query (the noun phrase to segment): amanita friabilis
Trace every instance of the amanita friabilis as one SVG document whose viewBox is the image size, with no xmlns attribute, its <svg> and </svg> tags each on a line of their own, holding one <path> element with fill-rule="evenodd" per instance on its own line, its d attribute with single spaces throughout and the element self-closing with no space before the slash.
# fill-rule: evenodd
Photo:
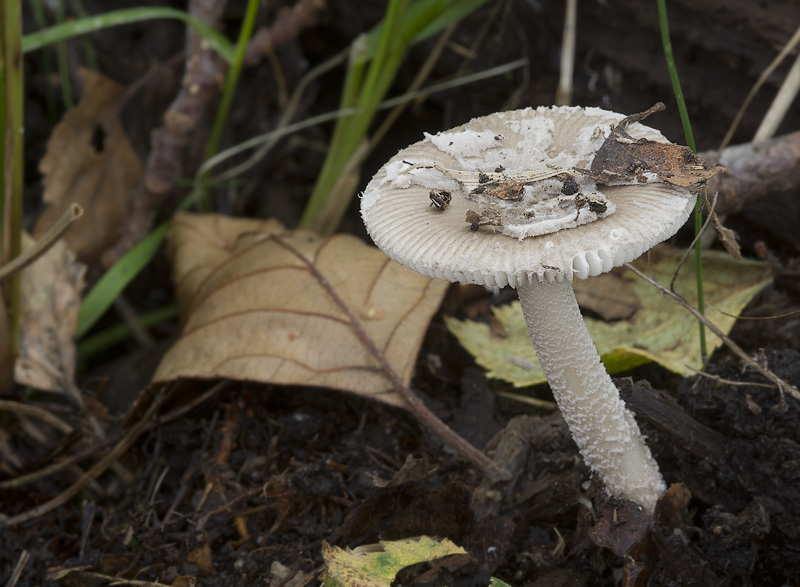
<svg viewBox="0 0 800 587">
<path fill-rule="evenodd" d="M 425 275 L 451 281 L 517 289 L 533 345 L 561 411 L 585 461 L 601 477 L 610 493 L 635 501 L 651 512 L 666 485 L 635 421 L 605 369 L 585 327 L 571 285 L 572 279 L 594 276 L 631 261 L 675 233 L 688 217 L 696 200 L 688 189 L 664 183 L 653 174 L 639 174 L 640 185 L 601 186 L 579 169 L 590 169 L 594 155 L 624 116 L 595 108 L 541 108 L 491 114 L 446 132 L 426 136 L 424 140 L 401 151 L 379 170 L 362 195 L 361 210 L 367 230 L 378 247 L 394 260 Z M 668 143 L 658 131 L 637 123 L 626 127 L 630 136 Z"/>
</svg>

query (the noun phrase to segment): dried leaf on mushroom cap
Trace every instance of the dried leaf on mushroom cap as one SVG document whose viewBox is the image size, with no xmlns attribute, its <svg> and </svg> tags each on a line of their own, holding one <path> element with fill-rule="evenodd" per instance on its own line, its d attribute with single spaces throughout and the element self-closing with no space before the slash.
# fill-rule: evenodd
<svg viewBox="0 0 800 587">
<path fill-rule="evenodd" d="M 556 175 L 525 186 L 524 201 L 504 200 L 493 195 L 473 194 L 474 186 L 500 172 L 513 179 L 548 171 L 589 167 L 595 153 L 624 116 L 596 108 L 538 108 L 491 114 L 449 131 L 433 135 L 399 152 L 373 178 L 362 196 L 362 217 L 373 240 L 387 255 L 425 275 L 453 281 L 501 286 L 531 279 L 557 281 L 599 274 L 633 259 L 676 232 L 690 214 L 694 201 L 690 190 L 658 182 L 632 186 L 607 187 L 580 173 L 570 176 L 579 189 L 565 190 L 565 181 Z M 483 215 L 487 210 L 500 211 L 501 220 L 473 231 L 465 220 L 469 209 Z M 625 129 L 632 137 L 667 142 L 660 132 L 635 122 Z M 446 210 L 434 211 L 430 206 L 430 190 L 446 190 L 453 195 Z M 524 207 L 542 192 L 556 194 L 543 209 Z M 514 215 L 523 217 L 517 226 L 506 226 Z M 545 213 L 553 207 L 564 214 L 556 218 Z M 521 234 L 532 225 L 534 236 Z M 558 203 L 572 201 L 572 207 Z"/>
<path fill-rule="evenodd" d="M 627 128 L 631 123 L 641 121 L 654 113 L 665 109 L 664 103 L 659 102 L 649 109 L 626 117 L 612 128 L 611 132 L 597 152 L 592 162 L 590 170 L 580 170 L 600 183 L 607 185 L 627 185 L 652 181 L 661 181 L 682 187 L 690 187 L 706 181 L 724 170 L 720 164 L 712 166 L 694 153 L 687 147 L 643 138 L 635 140 L 627 133 Z"/>
</svg>

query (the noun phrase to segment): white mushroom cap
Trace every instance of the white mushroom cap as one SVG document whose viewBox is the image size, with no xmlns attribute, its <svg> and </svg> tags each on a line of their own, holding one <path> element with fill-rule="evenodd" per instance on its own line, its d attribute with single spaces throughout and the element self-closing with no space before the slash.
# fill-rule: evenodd
<svg viewBox="0 0 800 587">
<path fill-rule="evenodd" d="M 565 217 L 552 221 L 536 216 L 539 226 L 508 227 L 506 235 L 494 231 L 490 225 L 473 232 L 465 219 L 468 210 L 477 210 L 477 204 L 469 198 L 470 187 L 465 179 L 502 168 L 502 173 L 514 177 L 553 169 L 589 168 L 597 150 L 624 116 L 597 108 L 561 107 L 539 107 L 488 115 L 437 135 L 426 135 L 425 139 L 404 149 L 383 166 L 368 185 L 361 199 L 362 218 L 375 244 L 390 257 L 424 275 L 446 280 L 500 287 L 533 281 L 561 281 L 594 276 L 633 260 L 658 243 L 672 236 L 686 221 L 696 201 L 688 189 L 666 184 L 654 177 L 646 185 L 598 186 L 587 175 L 574 175 L 582 194 L 606 198 L 609 213 L 601 215 L 561 204 Z M 532 190 L 547 189 L 566 204 L 566 196 L 559 195 L 559 179 L 553 178 L 525 187 L 528 200 L 540 198 Z M 631 137 L 668 142 L 659 131 L 637 123 L 626 128 Z M 453 197 L 444 211 L 430 206 L 430 190 L 448 190 Z"/>
</svg>

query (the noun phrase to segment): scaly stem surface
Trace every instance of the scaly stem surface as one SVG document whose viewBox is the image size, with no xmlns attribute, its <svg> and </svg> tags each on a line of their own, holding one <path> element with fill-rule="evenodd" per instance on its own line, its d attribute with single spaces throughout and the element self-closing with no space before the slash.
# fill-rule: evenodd
<svg viewBox="0 0 800 587">
<path fill-rule="evenodd" d="M 523 312 L 537 356 L 568 427 L 587 465 L 601 477 L 610 493 L 621 496 L 638 503 L 652 513 L 658 498 L 666 488 L 657 466 L 630 411 L 626 407 L 604 366 L 585 326 L 570 282 L 540 284 L 534 282 L 517 286 Z"/>
</svg>

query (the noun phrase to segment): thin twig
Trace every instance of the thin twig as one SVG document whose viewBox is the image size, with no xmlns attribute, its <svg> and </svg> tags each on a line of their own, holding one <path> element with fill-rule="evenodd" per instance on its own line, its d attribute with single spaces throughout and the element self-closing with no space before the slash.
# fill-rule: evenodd
<svg viewBox="0 0 800 587">
<path fill-rule="evenodd" d="M 250 144 L 247 148 L 261 145 L 247 160 L 213 177 L 211 182 L 222 182 L 240 175 L 255 165 L 265 157 L 279 140 L 288 133 L 283 132 L 298 109 L 304 92 L 311 82 L 341 64 L 348 57 L 348 51 L 343 51 L 311 69 L 301 80 L 293 92 L 288 104 L 283 110 L 275 127 L 271 132 L 255 138 L 263 140 Z M 210 160 L 204 163 L 201 170 L 209 170 L 214 166 L 246 149 L 237 149 L 241 144 L 220 152 Z M 292 125 L 297 130 L 301 129 L 296 125 Z M 214 164 L 208 165 L 214 159 Z"/>
<path fill-rule="evenodd" d="M 486 455 L 468 442 L 450 428 L 424 404 L 404 382 L 366 331 L 362 323 L 315 265 L 293 246 L 278 236 L 272 237 L 302 262 L 332 300 L 346 315 L 352 329 L 364 346 L 380 365 L 381 370 L 393 386 L 395 391 L 405 402 L 409 410 L 419 419 L 422 424 L 437 436 L 449 447 L 483 472 L 486 476 L 495 481 L 507 480 L 511 476 Z"/>
<path fill-rule="evenodd" d="M 764 83 L 768 80 L 771 75 L 780 64 L 791 52 L 800 41 L 800 28 L 798 28 L 791 39 L 778 55 L 762 73 L 752 88 L 743 102 L 721 144 L 719 150 L 725 149 L 729 144 L 745 112 L 755 95 Z"/>
<path fill-rule="evenodd" d="M 49 411 L 35 405 L 7 400 L 0 400 L 0 411 L 8 411 L 32 416 L 44 422 L 64 434 L 69 434 L 73 432 L 73 428 L 66 422 L 56 416 Z"/>
<path fill-rule="evenodd" d="M 284 136 L 294 133 L 306 128 L 351 115 L 357 111 L 353 108 L 347 108 L 313 116 L 305 120 L 284 126 L 279 126 L 270 132 L 251 138 L 220 153 L 204 162 L 197 173 L 197 178 L 227 160 L 243 152 L 257 147 L 266 143 L 269 144 Z M 521 59 L 452 80 L 437 83 L 414 92 L 407 93 L 385 101 L 378 105 L 377 110 L 391 108 L 405 101 L 413 100 L 427 95 L 501 75 L 528 63 L 527 59 Z M 242 166 L 237 167 L 213 177 L 209 181 L 216 182 L 232 177 L 232 172 L 238 172 L 242 170 Z M 255 159 L 262 153 L 260 151 L 241 165 L 250 166 L 256 163 Z"/>
<path fill-rule="evenodd" d="M 76 220 L 82 216 L 84 210 L 77 204 L 72 204 L 47 231 L 44 235 L 35 242 L 33 246 L 25 250 L 17 257 L 8 263 L 0 269 L 0 283 L 14 275 L 37 260 L 43 255 L 57 242 Z"/>
<path fill-rule="evenodd" d="M 18 488 L 49 476 L 68 468 L 119 440 L 120 435 L 116 435 L 102 440 L 94 440 L 91 446 L 62 460 L 37 470 L 0 482 L 0 489 L 5 490 L 7 489 Z"/>
<path fill-rule="evenodd" d="M 5 587 L 15 587 L 21 577 L 23 571 L 30 558 L 30 554 L 27 550 L 23 550 L 18 558 L 12 573 L 6 582 Z"/>
<path fill-rule="evenodd" d="M 274 55 L 274 49 L 297 37 L 303 30 L 317 25 L 317 13 L 325 7 L 325 0 L 300 0 L 293 6 L 280 8 L 274 21 L 269 27 L 262 27 L 252 36 L 248 44 L 244 62 L 248 66 L 256 66 L 263 55 Z"/>
<path fill-rule="evenodd" d="M 775 388 L 776 385 L 756 382 L 742 381 L 737 381 L 723 378 L 719 376 L 710 374 L 701 370 L 696 369 L 687 366 L 687 368 L 694 372 L 699 376 L 707 378 L 722 383 L 733 386 L 740 386 L 745 387 L 749 386 L 767 388 L 771 389 Z"/>
<path fill-rule="evenodd" d="M 131 336 L 138 345 L 145 348 L 152 347 L 155 343 L 155 339 L 143 324 L 136 310 L 133 306 L 123 294 L 114 298 L 114 306 L 116 311 L 129 330 Z"/>
<path fill-rule="evenodd" d="M 110 267 L 150 231 L 157 212 L 165 198 L 183 175 L 182 162 L 198 125 L 222 89 L 227 65 L 192 28 L 188 27 L 187 34 L 185 71 L 180 90 L 164 115 L 163 125 L 152 133 L 150 153 L 146 164 L 143 182 L 128 195 L 128 218 L 116 243 L 102 255 L 103 266 Z M 315 12 L 321 8 L 319 0 L 301 0 L 293 10 L 280 11 L 276 20 L 269 28 L 261 31 L 258 41 L 252 48 L 252 55 L 256 56 L 286 43 L 306 28 L 316 24 Z M 227 0 L 191 0 L 189 14 L 212 26 L 218 26 Z M 203 165 L 196 176 L 200 178 L 209 166 Z"/>
<path fill-rule="evenodd" d="M 674 292 L 674 285 L 680 270 L 690 254 L 694 251 L 695 244 L 700 240 L 712 221 L 714 209 L 717 201 L 717 196 L 716 192 L 714 198 L 710 206 L 706 203 L 709 208 L 709 213 L 700 230 L 696 232 L 694 238 L 690 244 L 685 250 L 680 259 L 674 271 L 669 287 L 670 291 Z"/>
<path fill-rule="evenodd" d="M 765 320 L 783 319 L 795 316 L 800 314 L 800 309 L 778 315 L 762 316 L 737 316 L 724 311 L 712 306 L 722 315 L 740 320 L 760 321 Z"/>
<path fill-rule="evenodd" d="M 157 393 L 152 403 L 143 417 L 132 427 L 128 431 L 114 448 L 91 468 L 82 478 L 56 497 L 26 512 L 8 518 L 0 522 L 0 528 L 16 525 L 41 516 L 63 505 L 74 497 L 87 486 L 105 472 L 114 461 L 127 451 L 140 435 L 150 428 L 153 424 L 150 420 L 155 417 L 158 409 L 168 397 L 167 388 L 162 386 Z"/>
<path fill-rule="evenodd" d="M 699 320 L 710 330 L 723 341 L 726 346 L 738 356 L 746 364 L 777 386 L 780 394 L 780 408 L 785 410 L 785 393 L 787 392 L 794 398 L 800 402 L 800 391 L 795 386 L 781 378 L 755 361 L 729 337 L 722 332 L 716 325 L 688 302 L 685 297 L 665 287 L 657 281 L 646 275 L 629 262 L 626 266 L 637 275 L 658 289 L 669 300 L 683 307 Z"/>
<path fill-rule="evenodd" d="M 778 127 L 783 120 L 788 110 L 794 103 L 800 88 L 800 57 L 799 55 L 786 77 L 763 119 L 753 138 L 754 143 L 769 139 L 773 137 Z"/>
<path fill-rule="evenodd" d="M 118 441 L 121 435 L 117 434 L 104 439 L 93 439 L 91 446 L 60 461 L 23 475 L 0 482 L 0 489 L 7 489 L 19 487 L 56 473 L 68 467 L 89 457 L 98 451 Z M 16 402 L 2 401 L 0 405 L 0 410 L 4 409 L 26 413 L 39 418 L 66 433 L 72 432 L 72 428 L 59 420 L 51 420 L 54 416 L 41 408 Z M 186 404 L 167 413 L 160 418 L 159 422 L 163 425 L 184 415 L 208 399 L 226 386 L 229 381 L 224 381 L 215 385 L 205 392 Z"/>
<path fill-rule="evenodd" d="M 192 27 L 187 27 L 185 51 L 186 58 L 184 75 L 178 94 L 164 115 L 163 126 L 151 132 L 151 150 L 146 163 L 142 182 L 128 194 L 128 208 L 125 222 L 116 243 L 102 254 L 101 261 L 104 267 L 110 267 L 150 230 L 158 209 L 167 194 L 181 177 L 184 151 L 190 143 L 190 139 L 203 115 L 220 93 L 226 64 Z M 192 16 L 213 27 L 218 25 L 226 0 L 191 0 L 189 10 Z"/>
<path fill-rule="evenodd" d="M 551 401 L 543 400 L 520 394 L 498 390 L 494 393 L 501 397 L 545 409 L 554 410 L 558 407 L 556 403 Z"/>
<path fill-rule="evenodd" d="M 218 383 L 205 392 L 182 406 L 171 411 L 162 416 L 159 420 L 161 424 L 166 424 L 178 418 L 182 417 L 195 408 L 203 403 L 218 392 L 228 386 L 231 381 L 225 380 Z"/>
</svg>

